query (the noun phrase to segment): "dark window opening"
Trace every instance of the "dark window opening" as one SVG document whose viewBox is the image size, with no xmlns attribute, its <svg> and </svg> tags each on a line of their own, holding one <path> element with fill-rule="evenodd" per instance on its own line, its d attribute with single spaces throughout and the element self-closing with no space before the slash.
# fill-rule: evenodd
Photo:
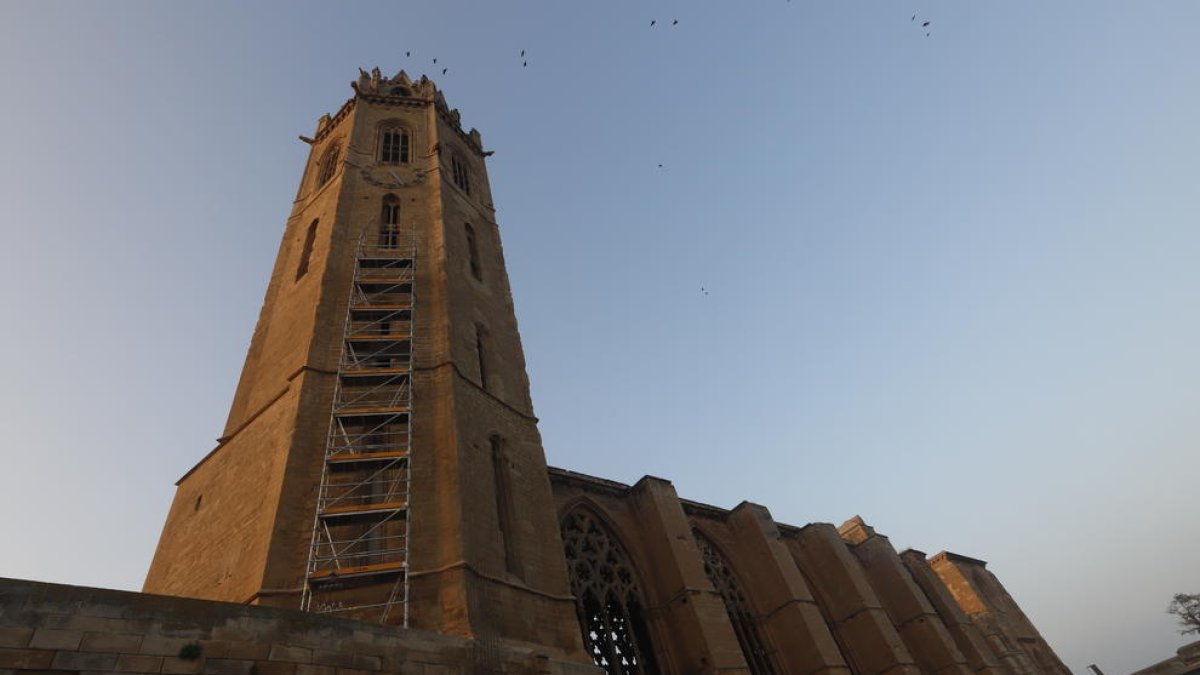
<svg viewBox="0 0 1200 675">
<path fill-rule="evenodd" d="M 504 440 L 499 435 L 494 435 L 489 439 L 491 449 L 495 494 L 495 502 L 498 518 L 498 524 L 504 549 L 506 568 L 508 572 L 519 577 L 523 576 L 518 555 L 519 547 L 516 538 L 514 507 L 512 500 L 512 467 Z"/>
<path fill-rule="evenodd" d="M 468 194 L 470 194 L 470 181 L 469 172 L 465 162 L 458 154 L 453 154 L 451 158 L 452 177 L 454 184 Z"/>
<path fill-rule="evenodd" d="M 400 210 L 399 201 L 394 195 L 386 195 L 383 199 L 381 208 L 379 246 L 386 249 L 394 249 L 399 247 L 399 214 Z"/>
<path fill-rule="evenodd" d="M 482 326 L 477 324 L 475 334 L 475 343 L 480 385 L 486 390 L 488 387 L 488 378 L 486 352 L 486 346 L 487 336 L 486 329 Z"/>
<path fill-rule="evenodd" d="M 325 153 L 322 158 L 319 168 L 317 180 L 317 187 L 321 187 L 331 179 L 336 171 L 340 152 L 338 145 L 332 145 Z"/>
<path fill-rule="evenodd" d="M 380 154 L 379 161 L 383 164 L 403 164 L 409 162 L 409 135 L 404 129 L 396 128 L 388 128 L 381 131 L 380 144 Z"/>
<path fill-rule="evenodd" d="M 475 232 L 471 225 L 468 222 L 465 226 L 466 237 L 468 248 L 469 262 L 470 272 L 477 280 L 482 281 L 482 275 L 477 240 Z"/>
<path fill-rule="evenodd" d="M 654 675 L 658 672 L 643 608 L 645 604 L 627 555 L 623 548 L 590 513 L 577 508 L 563 521 L 562 532 L 572 591 L 576 598 L 576 607 L 586 649 L 595 664 L 611 675 Z"/>
<path fill-rule="evenodd" d="M 307 272 L 315 240 L 319 220 L 314 220 L 309 226 L 306 235 L 301 254 L 300 260 L 295 277 L 296 281 L 300 280 Z"/>
<path fill-rule="evenodd" d="M 705 573 L 723 600 L 729 619 L 752 675 L 775 675 L 768 650 L 759 630 L 758 620 L 751 610 L 749 604 L 726 559 L 706 537 L 697 530 L 693 530 L 693 534 L 704 561 Z"/>
</svg>

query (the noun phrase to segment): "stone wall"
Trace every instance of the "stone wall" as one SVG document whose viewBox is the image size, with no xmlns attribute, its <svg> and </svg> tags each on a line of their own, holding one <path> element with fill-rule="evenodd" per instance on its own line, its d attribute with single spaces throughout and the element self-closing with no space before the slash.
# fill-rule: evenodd
<svg viewBox="0 0 1200 675">
<path fill-rule="evenodd" d="M 506 673 L 516 675 L 598 675 L 593 666 L 552 659 L 542 649 L 468 640 L 434 633 L 335 618 L 291 610 L 0 578 L 0 675 L 23 673 L 139 673 L 173 675 L 368 675 L 372 673 L 400 673 L 404 675 L 449 675 L 453 673 Z"/>
<path fill-rule="evenodd" d="M 669 481 L 647 476 L 632 486 L 558 469 L 549 470 L 561 522 L 566 523 L 582 510 L 625 549 L 647 606 L 645 635 L 664 673 L 732 671 L 763 675 L 786 673 L 1000 675 L 1060 675 L 1068 672 L 984 562 L 944 552 L 930 559 L 918 551 L 897 552 L 888 540 L 856 516 L 839 527 L 820 522 L 798 527 L 776 523 L 765 507 L 745 502 L 731 510 L 679 499 Z"/>
</svg>

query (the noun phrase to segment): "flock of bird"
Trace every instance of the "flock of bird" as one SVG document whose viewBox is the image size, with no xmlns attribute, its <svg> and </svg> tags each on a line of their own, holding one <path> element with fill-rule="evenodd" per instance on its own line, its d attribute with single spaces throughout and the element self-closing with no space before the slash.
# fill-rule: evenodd
<svg viewBox="0 0 1200 675">
<path fill-rule="evenodd" d="M 930 27 L 931 25 L 931 20 L 923 20 L 920 26 L 925 32 L 925 37 L 930 37 L 931 33 Z M 522 63 L 522 68 L 528 68 L 528 61 L 526 57 L 526 49 L 520 50 L 519 57 Z M 701 286 L 700 290 L 704 296 L 709 296 L 709 290 Z M 657 25 L 657 19 L 651 19 L 648 25 L 652 28 Z M 918 20 L 918 14 L 913 14 L 910 21 L 914 23 Z M 672 20 L 671 26 L 675 26 L 679 25 L 679 19 Z M 441 73 L 444 75 L 448 73 L 448 67 L 443 67 Z M 405 51 L 406 58 L 411 58 L 411 51 Z M 435 57 L 431 59 L 434 65 L 438 64 L 438 59 Z M 657 164 L 657 169 L 663 169 L 664 165 L 661 163 Z"/>
</svg>

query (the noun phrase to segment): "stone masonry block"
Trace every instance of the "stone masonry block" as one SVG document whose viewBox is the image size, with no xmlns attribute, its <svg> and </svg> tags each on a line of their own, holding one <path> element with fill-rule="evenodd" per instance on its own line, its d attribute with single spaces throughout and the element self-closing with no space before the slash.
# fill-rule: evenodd
<svg viewBox="0 0 1200 675">
<path fill-rule="evenodd" d="M 270 645 L 253 642 L 248 642 L 228 640 L 209 640 L 200 642 L 204 655 L 211 658 L 255 660 L 268 660 L 270 651 Z"/>
<path fill-rule="evenodd" d="M 851 660 L 859 672 L 870 673 L 894 672 L 918 675 L 920 672 L 900 640 L 896 639 L 892 626 L 880 612 L 862 611 L 841 622 L 839 631 L 849 648 Z M 888 670 L 893 666 L 898 666 L 898 670 Z"/>
<path fill-rule="evenodd" d="M 311 662 L 315 664 L 332 666 L 344 668 L 356 668 L 354 654 L 350 652 L 317 649 L 312 652 Z"/>
<path fill-rule="evenodd" d="M 181 649 L 186 645 L 195 641 L 184 638 L 148 635 L 144 637 L 138 650 L 141 654 L 173 657 L 177 657 Z"/>
<path fill-rule="evenodd" d="M 298 664 L 296 667 L 296 675 L 336 675 L 336 667 L 318 665 L 304 664 Z"/>
<path fill-rule="evenodd" d="M 312 662 L 312 649 L 305 647 L 275 644 L 271 646 L 269 653 L 269 660 L 274 661 L 281 661 L 302 664 L 307 664 Z"/>
<path fill-rule="evenodd" d="M 163 663 L 161 672 L 167 675 L 195 675 L 202 672 L 205 659 L 201 658 L 193 659 L 184 659 L 177 657 L 165 657 Z"/>
<path fill-rule="evenodd" d="M 255 662 L 255 667 L 257 675 L 294 675 L 296 668 L 295 664 L 284 662 L 276 662 L 260 660 Z"/>
<path fill-rule="evenodd" d="M 257 671 L 254 661 L 250 660 L 215 658 L 206 658 L 202 672 L 205 675 L 251 675 Z"/>
<path fill-rule="evenodd" d="M 115 670 L 119 672 L 136 673 L 159 673 L 162 667 L 163 657 L 159 656 L 154 656 L 130 654 L 120 654 L 116 663 Z"/>
<path fill-rule="evenodd" d="M 29 669 L 44 669 L 49 668 L 55 653 L 51 651 L 24 649 L 18 649 L 0 648 L 0 668 Z"/>
<path fill-rule="evenodd" d="M 142 636 L 133 634 L 110 634 L 89 632 L 85 633 L 79 649 L 85 651 L 108 653 L 137 653 L 142 640 Z"/>
<path fill-rule="evenodd" d="M 34 633 L 30 641 L 29 646 L 36 649 L 63 650 L 78 650 L 83 637 L 83 632 L 79 631 L 39 628 Z"/>
<path fill-rule="evenodd" d="M 378 656 L 374 656 L 366 654 L 354 653 L 354 660 L 355 668 L 366 670 L 382 670 L 382 658 Z"/>
<path fill-rule="evenodd" d="M 58 651 L 51 664 L 51 668 L 57 670 L 92 671 L 110 671 L 114 669 L 118 658 L 118 654 L 108 653 L 64 651 Z"/>
<path fill-rule="evenodd" d="M 27 646 L 34 631 L 32 628 L 16 627 L 0 627 L 0 648 L 22 648 Z"/>
</svg>

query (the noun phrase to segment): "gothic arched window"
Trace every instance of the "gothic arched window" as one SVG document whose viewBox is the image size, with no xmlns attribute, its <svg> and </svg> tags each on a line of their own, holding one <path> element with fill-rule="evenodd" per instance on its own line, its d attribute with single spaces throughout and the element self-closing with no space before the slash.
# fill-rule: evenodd
<svg viewBox="0 0 1200 675">
<path fill-rule="evenodd" d="M 383 164 L 404 164 L 409 162 L 410 141 L 408 132 L 403 128 L 396 126 L 384 127 L 380 132 L 379 143 L 379 162 Z"/>
<path fill-rule="evenodd" d="M 465 223 L 464 228 L 468 249 L 468 254 L 469 268 L 472 275 L 476 280 L 482 281 L 482 274 L 477 239 L 474 228 L 469 223 Z"/>
<path fill-rule="evenodd" d="M 459 154 L 455 153 L 451 155 L 451 161 L 452 177 L 454 184 L 468 194 L 471 192 L 469 170 L 465 161 Z"/>
<path fill-rule="evenodd" d="M 380 232 L 379 247 L 387 249 L 396 249 L 399 245 L 399 216 L 400 208 L 398 199 L 393 195 L 389 194 L 384 197 L 382 201 L 380 220 Z"/>
<path fill-rule="evenodd" d="M 566 559 L 586 649 L 596 665 L 604 669 L 608 675 L 653 675 L 657 673 L 644 615 L 644 602 L 629 560 L 624 550 L 593 515 L 582 509 L 575 509 L 563 520 L 562 531 Z"/>
<path fill-rule="evenodd" d="M 307 230 L 299 262 L 295 276 L 295 281 L 299 281 L 307 273 L 315 241 L 319 220 L 314 219 L 310 224 Z"/>
<path fill-rule="evenodd" d="M 336 171 L 340 152 L 338 144 L 332 144 L 326 151 L 322 157 L 319 167 L 317 177 L 317 187 L 321 187 L 330 180 Z"/>
<path fill-rule="evenodd" d="M 693 534 L 703 559 L 706 574 L 711 582 L 722 598 L 730 621 L 752 675 L 774 675 L 774 670 L 764 642 L 758 628 L 758 622 L 725 558 L 699 530 L 693 529 Z"/>
</svg>

